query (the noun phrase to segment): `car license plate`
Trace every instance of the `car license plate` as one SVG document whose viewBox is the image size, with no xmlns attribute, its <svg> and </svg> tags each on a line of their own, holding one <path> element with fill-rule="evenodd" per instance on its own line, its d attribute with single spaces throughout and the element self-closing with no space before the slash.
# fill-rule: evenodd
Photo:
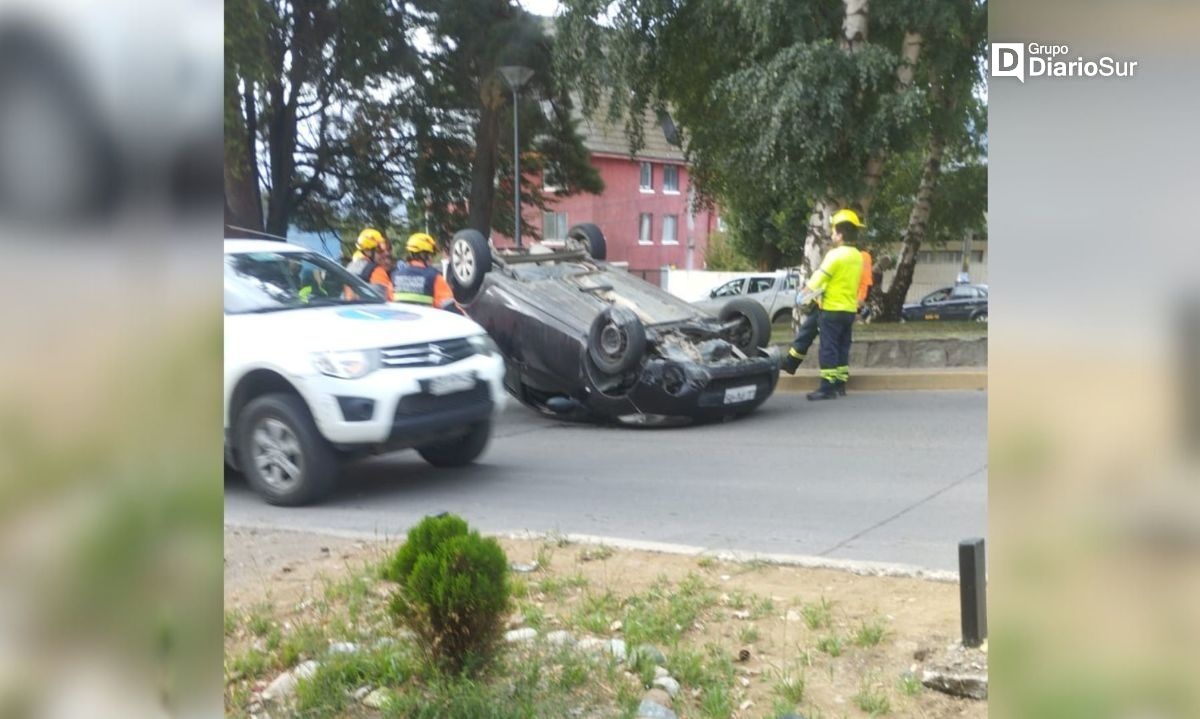
<svg viewBox="0 0 1200 719">
<path fill-rule="evenodd" d="M 475 385 L 475 379 L 473 375 L 468 373 L 465 374 L 461 373 L 436 377 L 428 380 L 427 390 L 431 394 L 439 396 L 460 392 L 472 389 Z"/>
<path fill-rule="evenodd" d="M 756 385 L 729 388 L 725 390 L 724 400 L 724 404 L 731 404 L 753 400 L 756 395 Z"/>
</svg>

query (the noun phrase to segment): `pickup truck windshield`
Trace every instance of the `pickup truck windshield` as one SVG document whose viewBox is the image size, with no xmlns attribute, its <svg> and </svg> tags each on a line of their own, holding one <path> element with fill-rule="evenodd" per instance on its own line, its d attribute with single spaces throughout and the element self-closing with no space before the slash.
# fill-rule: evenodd
<svg viewBox="0 0 1200 719">
<path fill-rule="evenodd" d="M 316 253 L 294 252 L 249 252 L 226 254 L 224 272 L 224 313 L 229 314 L 264 313 L 318 306 L 353 304 L 383 304 L 385 300 L 381 290 L 352 275 L 336 263 Z"/>
</svg>

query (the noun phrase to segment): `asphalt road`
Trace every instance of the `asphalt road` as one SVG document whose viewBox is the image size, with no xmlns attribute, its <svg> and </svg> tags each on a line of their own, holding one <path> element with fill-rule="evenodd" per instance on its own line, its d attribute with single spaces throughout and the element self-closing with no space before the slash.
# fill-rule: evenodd
<svg viewBox="0 0 1200 719">
<path fill-rule="evenodd" d="M 501 415 L 492 444 L 476 466 L 455 470 L 435 470 L 410 451 L 361 461 L 344 469 L 340 490 L 319 506 L 288 509 L 267 506 L 234 474 L 225 481 L 226 523 L 312 530 L 356 531 L 396 537 L 426 514 L 450 510 L 485 532 L 552 531 L 733 550 L 900 563 L 935 569 L 956 569 L 958 540 L 985 535 L 987 485 L 986 392 L 919 392 L 863 392 L 833 402 L 809 403 L 802 394 L 778 393 L 753 415 L 727 424 L 671 429 L 626 429 L 570 424 L 543 418 L 514 403 Z"/>
</svg>

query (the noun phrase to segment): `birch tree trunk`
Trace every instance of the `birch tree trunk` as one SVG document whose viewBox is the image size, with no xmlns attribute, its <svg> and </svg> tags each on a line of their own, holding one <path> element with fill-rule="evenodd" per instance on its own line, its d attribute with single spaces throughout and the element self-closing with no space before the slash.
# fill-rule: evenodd
<svg viewBox="0 0 1200 719">
<path fill-rule="evenodd" d="M 224 143 L 224 184 L 226 224 L 261 231 L 263 223 L 258 171 L 255 151 L 257 130 L 252 87 L 247 84 L 244 107 L 247 114 L 242 115 L 242 100 L 235 86 L 226 89 L 226 134 L 235 140 Z"/>
<path fill-rule="evenodd" d="M 931 134 L 919 185 L 904 237 L 904 243 L 896 274 L 890 286 L 882 298 L 881 319 L 898 322 L 903 303 L 912 282 L 917 254 L 926 235 L 935 189 L 940 174 L 944 143 L 942 133 L 935 127 Z"/>
</svg>

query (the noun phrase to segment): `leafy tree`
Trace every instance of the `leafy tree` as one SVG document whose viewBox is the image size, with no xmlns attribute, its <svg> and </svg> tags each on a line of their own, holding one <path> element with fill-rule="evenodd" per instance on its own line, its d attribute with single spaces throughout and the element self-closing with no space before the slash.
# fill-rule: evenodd
<svg viewBox="0 0 1200 719">
<path fill-rule="evenodd" d="M 871 5 L 865 0 L 763 0 L 733 3 L 716 0 L 635 0 L 614 5 L 602 0 L 565 0 L 558 66 L 582 99 L 587 114 L 607 107 L 610 118 L 624 118 L 632 148 L 640 147 L 646 109 L 669 110 L 682 131 L 685 151 L 702 197 L 718 201 L 736 220 L 733 230 L 740 244 L 762 262 L 788 261 L 797 255 L 797 237 L 803 237 L 802 263 L 814 267 L 828 245 L 828 218 L 839 205 L 870 210 L 890 158 L 918 146 L 928 147 L 937 127 L 943 144 L 954 123 L 965 127 L 965 114 L 986 38 L 986 4 L 970 0 L 905 0 Z"/>
</svg>

